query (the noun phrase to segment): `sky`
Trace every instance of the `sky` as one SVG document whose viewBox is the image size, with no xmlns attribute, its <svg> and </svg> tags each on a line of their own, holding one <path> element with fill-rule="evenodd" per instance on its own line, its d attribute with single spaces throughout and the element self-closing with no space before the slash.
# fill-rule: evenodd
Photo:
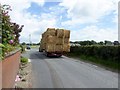
<svg viewBox="0 0 120 90">
<path fill-rule="evenodd" d="M 9 12 L 9 14 L 11 17 L 11 21 L 14 22 L 18 23 L 20 25 L 24 25 L 24 27 L 21 33 L 20 40 L 21 44 L 23 42 L 29 43 L 29 35 L 30 36 L 32 44 L 33 43 L 39 43 L 41 38 L 42 33 L 46 31 L 47 28 L 60 28 L 64 29 L 69 30 L 71 31 L 70 36 L 70 41 L 76 41 L 93 40 L 97 41 L 97 42 L 106 40 L 110 41 L 114 41 L 118 40 L 118 4 L 119 0 L 0 0 L 1 5 L 5 4 L 10 5 L 12 9 L 13 10 Z"/>
</svg>

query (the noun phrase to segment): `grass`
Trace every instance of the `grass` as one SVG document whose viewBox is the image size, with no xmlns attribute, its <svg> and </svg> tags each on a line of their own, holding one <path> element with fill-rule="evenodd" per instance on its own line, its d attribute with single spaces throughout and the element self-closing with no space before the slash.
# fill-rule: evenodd
<svg viewBox="0 0 120 90">
<path fill-rule="evenodd" d="M 40 46 L 41 45 L 32 45 L 30 47 L 32 48 L 36 48 Z"/>
<path fill-rule="evenodd" d="M 76 54 L 72 53 L 68 53 L 67 56 L 79 59 L 79 60 L 86 61 L 91 63 L 96 64 L 100 66 L 107 67 L 105 68 L 110 69 L 116 71 L 120 70 L 120 69 L 119 65 L 120 67 L 120 63 L 110 60 L 105 60 L 94 57 L 91 56 L 81 55 Z"/>
<path fill-rule="evenodd" d="M 26 63 L 24 64 L 28 63 L 28 58 L 24 57 L 21 57 L 21 61 L 20 59 L 21 63 Z"/>
</svg>

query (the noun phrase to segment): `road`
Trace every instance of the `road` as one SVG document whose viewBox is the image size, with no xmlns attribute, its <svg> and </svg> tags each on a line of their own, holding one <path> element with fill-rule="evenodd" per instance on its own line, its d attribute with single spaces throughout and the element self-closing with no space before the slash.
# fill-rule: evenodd
<svg viewBox="0 0 120 90">
<path fill-rule="evenodd" d="M 31 60 L 32 66 L 32 74 L 33 88 L 118 88 L 118 74 L 114 72 L 109 71 L 103 68 L 99 67 L 98 66 L 83 62 L 82 61 L 71 58 L 70 58 L 63 56 L 60 58 L 50 58 L 46 57 L 43 53 L 38 52 L 38 49 L 30 49 L 32 50 L 28 50 L 23 56 L 27 57 Z"/>
</svg>

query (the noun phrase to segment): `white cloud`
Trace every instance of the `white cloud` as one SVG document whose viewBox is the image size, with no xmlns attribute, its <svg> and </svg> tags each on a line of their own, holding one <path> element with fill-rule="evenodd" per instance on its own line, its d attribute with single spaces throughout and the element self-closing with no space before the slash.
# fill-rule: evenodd
<svg viewBox="0 0 120 90">
<path fill-rule="evenodd" d="M 63 24 L 61 25 L 72 25 L 78 23 L 96 23 L 99 19 L 105 15 L 109 14 L 111 11 L 116 10 L 117 12 L 117 6 L 118 0 L 91 0 L 93 1 L 89 0 L 77 0 L 71 1 L 67 0 L 63 0 L 63 2 L 59 4 L 61 5 L 59 6 L 63 6 L 69 10 L 67 10 L 68 18 L 72 19 L 61 23 Z M 69 5 L 68 3 L 69 1 Z"/>
<path fill-rule="evenodd" d="M 117 16 L 118 12 L 117 9 L 117 4 L 118 0 L 70 0 L 64 0 L 55 8 L 54 6 L 48 9 L 49 11 L 49 9 L 54 12 L 44 13 L 40 14 L 42 15 L 32 15 L 28 12 L 26 12 L 26 8 L 27 10 L 30 6 L 31 8 L 31 3 L 34 2 L 40 6 L 41 8 L 44 4 L 44 0 L 4 0 L 0 0 L 1 3 L 10 5 L 12 7 L 12 11 L 10 13 L 11 19 L 12 21 L 24 26 L 22 33 L 21 31 L 21 36 L 20 38 L 21 42 L 29 42 L 29 34 L 31 34 L 31 38 L 32 42 L 39 42 L 40 40 L 41 34 L 45 31 L 47 27 L 56 27 L 56 24 L 60 23 L 58 19 L 63 19 L 62 15 L 66 13 L 63 11 L 67 9 L 67 16 L 69 19 L 70 20 L 65 19 L 63 23 L 62 21 L 62 28 L 64 27 L 68 27 L 68 24 L 70 28 L 74 28 L 74 31 L 72 29 L 71 32 L 71 40 L 75 41 L 78 40 L 94 40 L 98 41 L 105 40 L 109 40 L 113 41 L 118 39 L 117 37 L 118 34 L 116 29 L 112 29 L 108 28 L 107 29 L 101 28 L 94 26 L 87 26 L 87 27 L 80 30 L 74 25 L 79 25 L 89 23 L 94 23 L 98 22 L 99 19 L 105 15 L 110 13 L 111 11 L 115 11 L 115 15 L 112 21 L 117 23 Z M 60 17 L 57 16 L 61 15 L 60 16 Z M 60 7 L 63 6 L 62 8 Z M 76 30 L 77 28 L 77 31 L 75 31 Z"/>
<path fill-rule="evenodd" d="M 118 1 L 120 0 L 91 0 L 93 1 L 89 0 L 77 0 L 71 1 L 69 2 L 69 0 L 63 0 L 61 4 L 60 2 L 60 6 L 66 7 L 64 8 L 67 9 L 67 16 L 69 19 L 69 20 L 62 22 L 62 26 L 66 27 L 70 27 L 74 29 L 74 30 L 75 31 L 71 30 L 71 40 L 73 41 L 80 40 L 84 41 L 82 40 L 94 40 L 98 41 L 109 40 L 111 41 L 118 40 L 118 32 L 116 28 L 101 28 L 93 25 L 97 23 L 98 23 L 100 19 L 104 17 L 104 16 L 114 12 L 113 18 L 113 22 L 117 24 L 118 8 Z M 86 27 L 80 30 L 78 30 L 78 28 L 79 26 L 84 24 L 88 24 L 89 22 L 90 24 L 91 25 L 93 26 L 89 26 Z M 69 3 L 68 5 L 68 1 Z"/>
<path fill-rule="evenodd" d="M 106 40 L 113 41 L 118 40 L 118 32 L 119 31 L 115 30 L 109 28 L 105 29 L 104 28 L 102 29 L 97 28 L 99 27 L 93 26 L 87 26 L 87 27 L 81 30 L 74 31 L 76 30 L 72 31 L 71 32 L 71 40 L 74 41 L 78 41 L 76 40 L 80 41 L 81 39 L 81 41 L 85 40 L 89 40 L 102 41 Z"/>
<path fill-rule="evenodd" d="M 45 31 L 47 27 L 55 27 L 56 23 L 56 18 L 51 14 L 44 14 L 44 12 L 41 16 L 39 15 L 32 15 L 28 12 L 26 12 L 26 8 L 27 10 L 30 6 L 31 8 L 31 3 L 33 2 L 37 4 L 42 7 L 44 4 L 44 0 L 11 0 L 13 1 L 9 0 L 1 0 L 1 2 L 0 0 L 1 4 L 7 4 L 11 6 L 12 10 L 10 13 L 11 21 L 14 22 L 15 22 L 21 25 L 24 25 L 24 27 L 21 33 L 20 41 L 23 42 L 23 41 L 25 42 L 29 42 L 29 34 L 31 34 L 31 40 L 34 40 L 31 42 L 39 42 L 40 40 L 40 35 Z M 34 33 L 37 32 L 39 33 Z"/>
<path fill-rule="evenodd" d="M 34 18 L 34 16 L 33 16 L 29 14 L 24 16 L 24 20 L 21 22 L 25 22 L 23 23 L 25 26 L 21 34 L 21 39 L 24 39 L 27 35 L 28 37 L 30 33 L 32 35 L 31 38 L 32 42 L 39 42 L 40 40 L 40 35 L 49 27 L 55 27 L 56 26 L 56 22 L 55 18 L 50 18 L 48 17 L 53 17 L 49 14 L 42 14 L 40 17 Z M 34 33 L 37 32 L 39 33 Z M 38 18 L 40 19 L 37 19 Z"/>
</svg>

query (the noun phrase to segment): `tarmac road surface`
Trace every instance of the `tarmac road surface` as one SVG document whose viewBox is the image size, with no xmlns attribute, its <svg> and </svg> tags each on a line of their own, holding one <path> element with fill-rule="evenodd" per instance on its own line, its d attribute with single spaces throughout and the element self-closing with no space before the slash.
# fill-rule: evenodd
<svg viewBox="0 0 120 90">
<path fill-rule="evenodd" d="M 31 60 L 32 66 L 32 74 L 33 88 L 118 88 L 118 73 L 112 72 L 98 66 L 83 62 L 82 61 L 71 58 L 70 58 L 63 56 L 60 58 L 49 58 L 45 56 L 42 52 L 38 52 L 38 49 L 30 49 L 32 50 L 28 50 L 23 56 L 27 57 Z"/>
</svg>

